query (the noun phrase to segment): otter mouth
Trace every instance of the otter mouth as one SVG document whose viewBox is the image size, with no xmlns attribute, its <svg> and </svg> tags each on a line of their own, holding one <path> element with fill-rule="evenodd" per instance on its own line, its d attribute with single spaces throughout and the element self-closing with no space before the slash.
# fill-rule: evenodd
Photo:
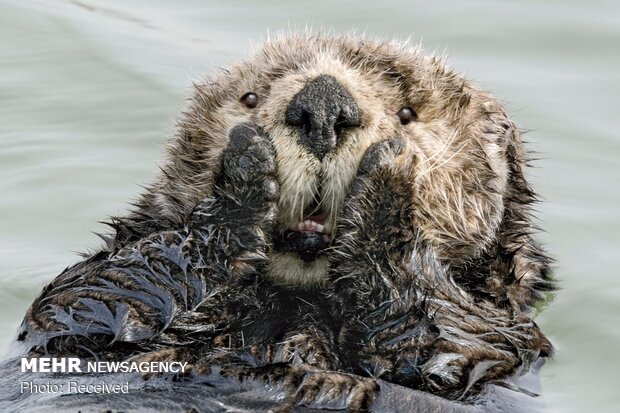
<svg viewBox="0 0 620 413">
<path fill-rule="evenodd" d="M 276 251 L 294 253 L 298 255 L 303 261 L 308 262 L 313 261 L 330 245 L 332 238 L 325 225 L 326 217 L 325 213 L 316 205 L 312 205 L 307 209 L 301 221 L 292 225 L 286 230 L 278 235 L 274 239 L 274 248 Z"/>
</svg>

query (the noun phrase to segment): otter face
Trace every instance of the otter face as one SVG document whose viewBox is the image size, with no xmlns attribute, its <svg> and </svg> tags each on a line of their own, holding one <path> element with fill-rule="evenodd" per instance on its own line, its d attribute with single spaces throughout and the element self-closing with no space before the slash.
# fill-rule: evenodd
<svg viewBox="0 0 620 413">
<path fill-rule="evenodd" d="M 187 214 L 193 205 L 209 191 L 219 153 L 226 146 L 229 129 L 248 120 L 262 127 L 272 139 L 276 151 L 278 175 L 281 193 L 275 232 L 272 236 L 274 248 L 269 257 L 268 274 L 275 283 L 299 286 L 314 286 L 325 282 L 328 264 L 322 253 L 337 234 L 336 224 L 346 195 L 364 153 L 373 143 L 392 138 L 403 138 L 409 146 L 408 153 L 415 157 L 412 187 L 414 211 L 411 222 L 436 248 L 441 259 L 447 262 L 463 262 L 480 256 L 495 240 L 508 200 L 509 157 L 520 173 L 523 150 L 512 125 L 498 104 L 486 93 L 479 91 L 437 59 L 423 55 L 419 49 L 398 43 L 385 43 L 350 37 L 320 37 L 290 37 L 268 41 L 253 57 L 210 81 L 195 85 L 196 92 L 180 125 L 180 134 L 172 144 L 170 163 L 164 167 L 165 177 L 155 188 L 155 203 L 172 219 L 182 213 Z"/>
</svg>

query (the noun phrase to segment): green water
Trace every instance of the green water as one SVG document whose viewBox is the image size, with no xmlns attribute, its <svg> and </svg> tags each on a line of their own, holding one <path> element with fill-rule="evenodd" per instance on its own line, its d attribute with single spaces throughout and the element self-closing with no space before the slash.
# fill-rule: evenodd
<svg viewBox="0 0 620 413">
<path fill-rule="evenodd" d="M 539 224 L 547 231 L 540 237 L 557 260 L 556 271 L 562 286 L 553 303 L 536 319 L 558 348 L 556 358 L 543 369 L 543 385 L 550 412 L 619 412 L 620 278 L 617 273 L 620 190 L 620 140 L 615 114 L 620 108 L 620 2 L 608 1 L 382 1 L 318 1 L 299 3 L 272 0 L 260 2 L 220 1 L 10 1 L 0 0 L 0 303 L 1 349 L 6 349 L 27 306 L 44 284 L 77 259 L 76 252 L 100 245 L 92 231 L 106 231 L 98 221 L 125 212 L 129 201 L 140 192 L 139 184 L 150 182 L 163 156 L 163 141 L 170 136 L 192 79 L 242 57 L 270 31 L 301 30 L 308 26 L 341 32 L 353 30 L 384 38 L 399 37 L 421 40 L 429 51 L 447 52 L 452 65 L 501 97 L 520 126 L 531 131 L 525 136 L 540 158 L 529 175 L 544 199 L 538 207 Z"/>
</svg>

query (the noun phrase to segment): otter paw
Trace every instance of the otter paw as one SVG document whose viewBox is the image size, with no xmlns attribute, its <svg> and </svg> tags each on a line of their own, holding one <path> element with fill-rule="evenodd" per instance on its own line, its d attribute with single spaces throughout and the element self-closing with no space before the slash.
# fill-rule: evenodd
<svg viewBox="0 0 620 413">
<path fill-rule="evenodd" d="M 348 244 L 349 253 L 354 255 L 360 245 L 365 245 L 364 251 L 374 250 L 378 253 L 385 251 L 386 247 L 401 245 L 411 239 L 411 226 L 413 191 L 412 162 L 414 157 L 408 153 L 407 143 L 401 139 L 391 139 L 374 144 L 367 150 L 359 165 L 358 175 L 352 183 L 349 195 L 345 200 L 342 219 L 339 224 L 344 241 L 356 241 Z"/>
<path fill-rule="evenodd" d="M 406 145 L 405 141 L 398 138 L 378 142 L 372 145 L 367 149 L 360 163 L 358 170 L 358 175 L 366 175 L 375 170 L 387 168 L 393 165 L 397 157 L 405 151 Z"/>
<path fill-rule="evenodd" d="M 201 242 L 200 261 L 211 267 L 214 274 L 220 274 L 225 277 L 244 278 L 256 275 L 260 272 L 259 266 L 264 265 L 273 221 L 276 215 L 276 207 L 279 189 L 275 174 L 276 170 L 275 151 L 271 142 L 260 128 L 249 123 L 244 123 L 234 127 L 230 132 L 230 141 L 222 154 L 221 170 L 215 181 L 213 195 L 202 200 L 195 208 L 187 225 Z"/>
<path fill-rule="evenodd" d="M 357 173 L 357 177 L 353 182 L 350 191 L 350 196 L 355 197 L 370 189 L 374 186 L 376 190 L 380 190 L 387 191 L 396 182 L 411 182 L 409 174 L 411 156 L 407 156 L 407 143 L 402 139 L 396 138 L 379 142 L 372 145 L 367 149 L 359 165 Z"/>
<path fill-rule="evenodd" d="M 233 244 L 238 244 L 241 250 L 234 248 L 230 251 L 225 251 L 225 255 L 236 254 L 243 250 L 251 255 L 264 246 L 264 236 L 270 226 L 275 215 L 275 210 L 279 189 L 275 174 L 276 170 L 275 151 L 271 142 L 259 127 L 249 123 L 236 125 L 230 132 L 230 141 L 222 154 L 221 170 L 215 180 L 214 194 L 202 200 L 195 208 L 189 224 L 189 228 L 206 228 L 214 225 L 217 229 L 229 231 L 234 234 Z"/>
<path fill-rule="evenodd" d="M 274 200 L 277 195 L 277 184 L 275 178 L 276 163 L 275 158 L 275 151 L 271 142 L 261 128 L 250 123 L 243 123 L 234 127 L 229 134 L 230 142 L 223 154 L 222 164 L 221 185 L 227 189 L 231 189 L 237 192 L 244 191 L 261 192 L 267 200 Z"/>
</svg>

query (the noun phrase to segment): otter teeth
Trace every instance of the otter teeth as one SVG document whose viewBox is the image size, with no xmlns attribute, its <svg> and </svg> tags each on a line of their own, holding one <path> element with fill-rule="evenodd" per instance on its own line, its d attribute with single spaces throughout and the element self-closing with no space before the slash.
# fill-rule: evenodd
<svg viewBox="0 0 620 413">
<path fill-rule="evenodd" d="M 290 227 L 291 230 L 295 231 L 304 232 L 302 231 L 323 233 L 325 229 L 324 225 L 311 220 L 304 220 L 306 221 L 301 221 L 295 226 Z"/>
</svg>

